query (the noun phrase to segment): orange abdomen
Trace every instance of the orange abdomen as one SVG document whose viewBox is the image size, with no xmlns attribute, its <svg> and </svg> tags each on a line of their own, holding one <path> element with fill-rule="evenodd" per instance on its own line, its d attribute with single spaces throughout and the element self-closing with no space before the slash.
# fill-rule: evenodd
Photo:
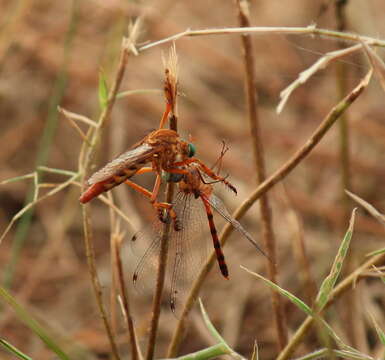
<svg viewBox="0 0 385 360">
<path fill-rule="evenodd" d="M 109 180 L 107 181 L 99 182 L 92 185 L 80 196 L 79 201 L 84 204 L 92 200 L 92 199 L 96 197 L 107 190 L 106 185 L 105 187 L 106 182 L 111 181 Z"/>
</svg>

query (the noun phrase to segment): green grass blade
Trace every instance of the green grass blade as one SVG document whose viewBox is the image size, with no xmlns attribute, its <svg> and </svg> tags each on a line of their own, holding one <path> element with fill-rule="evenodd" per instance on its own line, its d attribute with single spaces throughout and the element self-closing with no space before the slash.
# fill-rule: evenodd
<svg viewBox="0 0 385 360">
<path fill-rule="evenodd" d="M 329 349 L 324 348 L 320 349 L 295 359 L 293 360 L 311 360 L 323 358 L 330 352 L 330 349 Z"/>
<path fill-rule="evenodd" d="M 3 185 L 11 183 L 28 179 L 34 178 L 35 174 L 35 172 L 15 177 L 4 180 L 0 182 L 0 185 Z"/>
<path fill-rule="evenodd" d="M 331 353 L 338 357 L 342 359 L 346 359 L 353 360 L 353 359 L 360 360 L 373 360 L 373 358 L 359 352 L 353 352 L 345 350 L 334 350 L 323 348 L 310 353 L 305 355 L 299 358 L 294 359 L 297 360 L 305 360 L 324 359 L 329 357 L 327 356 Z"/>
<path fill-rule="evenodd" d="M 350 346 L 344 343 L 343 341 L 332 328 L 327 322 L 318 315 L 316 315 L 316 319 L 321 326 L 325 329 L 327 333 L 335 342 L 340 348 L 341 349 L 352 352 L 353 353 L 357 353 L 357 350 Z"/>
<path fill-rule="evenodd" d="M 228 349 L 224 344 L 220 343 L 219 344 L 212 346 L 202 350 L 175 358 L 175 360 L 205 360 L 218 357 L 224 355 L 229 355 L 230 353 Z M 172 359 L 167 359 L 170 360 Z"/>
<path fill-rule="evenodd" d="M 214 326 L 209 318 L 207 313 L 200 298 L 199 297 L 199 302 L 200 308 L 202 315 L 204 321 L 206 326 L 214 338 L 218 340 L 218 341 L 227 345 L 225 341 L 222 337 L 218 332 Z"/>
<path fill-rule="evenodd" d="M 322 283 L 316 299 L 315 307 L 317 311 L 321 311 L 329 299 L 331 293 L 341 272 L 342 266 L 349 248 L 351 239 L 352 237 L 355 218 L 356 209 L 354 209 L 351 216 L 348 229 L 343 239 L 333 263 L 332 267 L 329 273 Z"/>
<path fill-rule="evenodd" d="M 25 360 L 32 360 L 32 358 L 23 353 L 15 347 L 5 340 L 0 338 L 0 345 L 2 346 L 8 351 L 12 354 L 16 356 L 17 358 Z"/>
<path fill-rule="evenodd" d="M 384 332 L 379 325 L 374 317 L 370 312 L 369 314 L 370 316 L 375 328 L 377 334 L 379 339 L 384 346 L 385 346 L 385 334 Z"/>
<path fill-rule="evenodd" d="M 45 166 L 38 166 L 37 169 L 38 171 L 42 171 L 44 172 L 57 174 L 67 176 L 73 176 L 77 175 L 77 172 L 61 169 L 47 167 Z"/>
<path fill-rule="evenodd" d="M 200 298 L 199 299 L 199 303 L 202 316 L 206 326 L 215 339 L 219 341 L 219 342 L 220 343 L 213 347 L 212 346 L 212 350 L 218 348 L 221 352 L 225 347 L 227 350 L 226 354 L 229 354 L 232 358 L 240 360 L 245 360 L 242 356 L 235 352 L 226 342 L 216 329 L 209 318 L 209 317 L 206 311 Z M 210 348 L 202 350 L 203 351 L 209 351 L 209 349 Z"/>
<path fill-rule="evenodd" d="M 374 256 L 385 253 L 385 248 L 381 248 L 383 249 L 379 249 L 372 252 L 366 255 L 369 257 Z"/>
<path fill-rule="evenodd" d="M 0 286 L 0 298 L 6 303 L 11 306 L 17 315 L 19 319 L 37 335 L 46 345 L 49 348 L 55 353 L 56 353 L 59 358 L 63 360 L 67 360 L 71 359 L 68 356 L 55 342 L 47 333 L 39 323 L 29 315 L 27 311 L 20 305 L 17 302 L 12 295 L 7 292 L 4 288 Z"/>
<path fill-rule="evenodd" d="M 108 87 L 104 72 L 102 69 L 101 69 L 99 73 L 99 84 L 98 88 L 99 102 L 100 109 L 103 110 L 105 109 L 107 104 L 108 98 Z"/>
<path fill-rule="evenodd" d="M 333 351 L 335 354 L 337 356 L 344 359 L 353 360 L 374 360 L 374 358 L 370 356 L 357 351 L 354 352 L 345 350 L 333 350 Z"/>
<path fill-rule="evenodd" d="M 314 315 L 312 309 L 305 303 L 287 290 L 283 289 L 276 284 L 267 279 L 260 275 L 242 266 L 240 267 L 243 269 L 254 276 L 262 280 L 269 286 L 280 293 L 282 295 L 289 299 L 294 304 L 308 315 L 312 316 Z"/>
</svg>

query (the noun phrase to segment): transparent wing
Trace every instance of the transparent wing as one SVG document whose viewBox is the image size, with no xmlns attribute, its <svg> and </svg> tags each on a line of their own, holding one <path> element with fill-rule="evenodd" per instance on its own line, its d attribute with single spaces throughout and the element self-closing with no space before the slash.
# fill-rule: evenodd
<svg viewBox="0 0 385 360">
<path fill-rule="evenodd" d="M 108 163 L 102 168 L 93 174 L 88 180 L 89 185 L 90 185 L 106 180 L 112 176 L 121 173 L 125 169 L 135 166 L 143 162 L 143 163 L 159 150 L 159 148 L 151 146 L 147 144 L 143 144 L 122 154 L 117 158 Z"/>
<path fill-rule="evenodd" d="M 136 290 L 143 295 L 151 292 L 155 289 L 156 279 L 156 274 L 158 266 L 158 259 L 161 241 L 160 236 L 160 229 L 156 228 L 161 224 L 154 223 L 153 228 L 150 227 L 136 233 L 131 240 L 131 248 L 134 259 L 133 263 L 135 264 L 132 275 L 133 284 Z"/>
<path fill-rule="evenodd" d="M 169 301 L 172 311 L 178 316 L 188 291 L 200 270 L 207 257 L 210 241 L 206 215 L 202 202 L 199 198 L 195 199 L 193 195 L 187 195 L 180 193 L 176 196 L 173 207 L 177 215 L 181 225 L 181 230 L 176 232 L 172 226 L 169 238 L 169 245 L 168 262 L 166 276 L 166 286 L 169 291 Z M 155 289 L 162 230 L 163 224 L 156 220 L 153 226 L 138 233 L 134 236 L 134 240 L 131 243 L 132 251 L 137 257 L 136 265 L 133 274 L 134 287 L 141 293 L 147 293 Z"/>
<path fill-rule="evenodd" d="M 217 197 L 213 194 L 212 193 L 209 197 L 205 196 L 205 197 L 212 207 L 227 221 L 239 232 L 246 237 L 249 242 L 259 251 L 265 256 L 268 257 L 266 254 L 254 239 L 248 231 L 244 229 L 242 225 L 235 219 L 230 215 L 222 201 Z"/>
<path fill-rule="evenodd" d="M 203 204 L 200 198 L 196 198 L 191 194 L 187 194 L 179 193 L 174 202 L 174 209 L 180 220 L 182 228 L 180 231 L 174 232 L 175 240 L 173 243 L 174 246 L 172 250 L 173 256 L 173 263 L 170 263 L 171 275 L 170 304 L 172 311 L 178 316 L 186 299 L 187 294 L 203 265 L 207 259 L 211 244 L 206 212 Z"/>
</svg>

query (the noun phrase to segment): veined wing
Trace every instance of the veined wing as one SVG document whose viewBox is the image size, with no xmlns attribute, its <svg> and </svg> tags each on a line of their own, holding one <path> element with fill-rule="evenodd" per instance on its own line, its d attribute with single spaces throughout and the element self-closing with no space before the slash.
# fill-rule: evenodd
<svg viewBox="0 0 385 360">
<path fill-rule="evenodd" d="M 178 318 L 181 311 L 189 289 L 202 267 L 203 263 L 207 260 L 208 250 L 210 248 L 209 235 L 205 210 L 201 200 L 196 198 L 191 194 L 178 193 L 173 203 L 173 207 L 181 224 L 181 230 L 177 231 L 172 227 L 169 236 L 169 247 L 166 278 L 166 286 L 168 289 L 170 308 Z M 156 221 L 153 226 L 137 233 L 134 237 L 131 243 L 131 253 L 138 260 L 132 259 L 135 264 L 133 271 L 133 280 L 135 288 L 141 293 L 146 294 L 155 289 L 161 239 L 162 235 L 163 224 Z"/>
<path fill-rule="evenodd" d="M 179 191 L 173 203 L 173 207 L 181 223 L 182 229 L 173 233 L 175 238 L 173 244 L 172 255 L 170 259 L 171 280 L 170 297 L 170 307 L 174 314 L 179 318 L 189 290 L 200 272 L 210 253 L 211 245 L 209 231 L 205 209 L 201 199 L 197 199 L 191 194 L 185 194 Z"/>
<path fill-rule="evenodd" d="M 259 251 L 265 256 L 269 258 L 267 255 L 257 243 L 253 238 L 249 232 L 243 228 L 243 226 L 235 219 L 230 215 L 222 201 L 217 197 L 213 194 L 212 193 L 209 197 L 205 195 L 203 195 L 214 209 L 239 232 L 246 237 L 249 242 Z"/>
<path fill-rule="evenodd" d="M 93 174 L 88 180 L 88 184 L 92 185 L 96 183 L 104 181 L 111 177 L 115 175 L 121 175 L 124 171 L 128 172 L 132 171 L 132 175 L 127 176 L 129 177 L 134 175 L 141 165 L 145 164 L 151 156 L 155 153 L 160 150 L 160 146 L 155 147 L 145 143 L 133 149 L 126 152 L 122 154 L 118 157 L 107 164 L 102 168 Z"/>
</svg>

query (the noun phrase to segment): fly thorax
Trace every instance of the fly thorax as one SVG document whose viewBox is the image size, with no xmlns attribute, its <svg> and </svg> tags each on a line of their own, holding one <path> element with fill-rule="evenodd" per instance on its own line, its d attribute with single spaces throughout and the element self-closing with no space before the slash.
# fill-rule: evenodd
<svg viewBox="0 0 385 360">
<path fill-rule="evenodd" d="M 184 178 L 184 179 L 180 181 L 178 185 L 179 185 L 179 190 L 186 194 L 191 194 L 193 192 L 193 188 L 192 188 L 190 183 Z"/>
</svg>

